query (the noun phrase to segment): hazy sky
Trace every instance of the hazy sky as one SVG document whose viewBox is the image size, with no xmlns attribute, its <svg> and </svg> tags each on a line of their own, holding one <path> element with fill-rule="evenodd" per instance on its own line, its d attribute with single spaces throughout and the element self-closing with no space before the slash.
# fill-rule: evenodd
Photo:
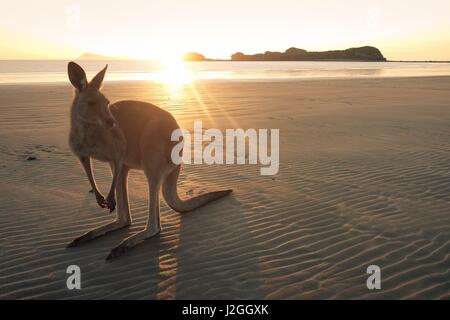
<svg viewBox="0 0 450 320">
<path fill-rule="evenodd" d="M 160 58 L 170 54 L 179 54 L 189 51 L 197 51 L 214 58 L 227 58 L 234 52 L 256 53 L 267 50 L 282 51 L 292 46 L 313 50 L 342 49 L 354 46 L 372 45 L 378 47 L 388 59 L 450 60 L 450 0 L 397 0 L 276 0 L 176 0 L 153 1 L 147 0 L 108 1 L 104 0 L 42 0 L 38 1 L 2 0 L 0 15 L 0 59 L 60 58 L 65 59 L 73 58 L 85 52 L 92 52 L 108 55 L 126 55 L 138 58 Z"/>
</svg>

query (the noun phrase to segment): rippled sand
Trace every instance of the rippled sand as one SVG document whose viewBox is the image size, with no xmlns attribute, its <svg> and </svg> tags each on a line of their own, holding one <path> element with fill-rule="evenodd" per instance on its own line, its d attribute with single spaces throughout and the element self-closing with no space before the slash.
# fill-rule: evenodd
<svg viewBox="0 0 450 320">
<path fill-rule="evenodd" d="M 180 215 L 161 203 L 163 231 L 160 236 L 147 241 L 119 259 L 106 262 L 104 257 L 126 236 L 143 228 L 146 222 L 147 206 L 147 184 L 142 173 L 134 171 L 130 179 L 130 193 L 133 221 L 132 226 L 76 248 L 64 248 L 73 238 L 114 217 L 97 206 L 81 167 L 70 153 L 67 144 L 69 108 L 72 94 L 70 85 L 0 85 L 0 299 L 60 298 L 163 299 L 273 298 L 277 299 L 338 298 L 351 299 L 450 298 L 449 252 L 450 216 L 450 78 L 430 78 L 257 82 L 241 81 L 205 81 L 179 91 L 151 82 L 106 82 L 104 90 L 111 100 L 130 98 L 150 101 L 172 112 L 182 126 L 192 129 L 194 119 L 203 120 L 203 128 L 280 128 L 280 173 L 273 177 L 260 175 L 258 166 L 239 165 L 221 166 L 194 165 L 184 167 L 179 192 L 186 197 L 210 190 L 233 187 L 234 195 L 185 215 Z M 66 267 L 72 264 L 80 265 L 82 273 L 82 291 L 66 290 Z M 382 290 L 370 291 L 366 288 L 366 268 L 372 264 L 380 265 L 382 272 Z M 105 194 L 111 175 L 105 165 L 96 163 L 96 175 Z M 26 160 L 30 155 L 38 158 L 32 161 Z"/>
</svg>

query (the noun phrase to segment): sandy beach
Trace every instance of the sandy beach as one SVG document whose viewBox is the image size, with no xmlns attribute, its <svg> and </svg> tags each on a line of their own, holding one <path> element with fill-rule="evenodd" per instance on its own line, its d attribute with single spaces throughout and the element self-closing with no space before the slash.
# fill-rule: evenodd
<svg viewBox="0 0 450 320">
<path fill-rule="evenodd" d="M 76 248 L 65 248 L 71 240 L 92 228 L 113 219 L 113 215 L 97 206 L 82 168 L 68 148 L 69 111 L 73 88 L 68 84 L 44 84 L 0 85 L 0 299 L 388 299 L 450 299 L 450 205 L 450 77 L 274 81 L 197 81 L 193 87 L 171 90 L 157 82 L 135 81 L 105 82 L 104 91 L 110 100 L 135 99 L 151 102 L 171 112 L 182 127 L 192 129 L 194 120 L 202 120 L 204 128 L 280 128 L 280 167 L 277 176 L 261 176 L 258 165 L 184 165 L 179 185 L 180 194 L 187 197 L 211 190 L 234 188 L 233 195 L 184 215 L 174 212 L 161 200 L 162 233 L 117 259 L 105 261 L 106 256 L 124 237 L 142 229 L 146 224 L 148 195 L 146 180 L 142 172 L 132 171 L 129 186 L 133 225 Z M 381 267 L 383 289 L 371 291 L 366 288 L 366 268 L 373 263 Z M 70 291 L 66 286 L 66 267 L 79 264 L 82 272 L 82 289 Z M 106 164 L 95 162 L 95 176 L 105 194 L 112 177 Z"/>
</svg>

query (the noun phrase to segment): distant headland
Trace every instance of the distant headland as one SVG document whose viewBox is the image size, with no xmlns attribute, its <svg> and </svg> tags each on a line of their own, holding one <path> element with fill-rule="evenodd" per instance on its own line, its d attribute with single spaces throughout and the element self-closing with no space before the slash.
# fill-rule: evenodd
<svg viewBox="0 0 450 320">
<path fill-rule="evenodd" d="M 387 61 L 386 59 L 378 48 L 370 46 L 363 46 L 365 47 L 351 48 L 344 50 L 334 50 L 318 52 L 316 51 L 307 51 L 303 49 L 292 47 L 283 52 L 271 51 L 267 51 L 263 53 L 251 54 L 245 54 L 241 52 L 237 52 L 231 55 L 230 59 L 214 59 L 205 57 L 203 54 L 196 52 L 189 52 L 183 55 L 183 60 L 186 61 L 369 61 L 380 62 Z M 107 56 L 90 53 L 86 53 L 76 59 L 79 60 L 133 60 L 128 57 L 119 57 Z"/>
<path fill-rule="evenodd" d="M 283 52 L 278 52 L 268 51 L 261 53 L 253 54 L 249 55 L 239 52 L 232 54 L 230 60 L 224 60 L 210 59 L 199 53 L 193 52 L 188 53 L 182 58 L 186 61 L 381 61 L 387 61 L 379 49 L 369 46 L 363 46 L 365 47 L 351 48 L 344 50 L 336 50 L 317 52 L 312 51 L 310 52 L 303 49 L 292 47 Z"/>
</svg>

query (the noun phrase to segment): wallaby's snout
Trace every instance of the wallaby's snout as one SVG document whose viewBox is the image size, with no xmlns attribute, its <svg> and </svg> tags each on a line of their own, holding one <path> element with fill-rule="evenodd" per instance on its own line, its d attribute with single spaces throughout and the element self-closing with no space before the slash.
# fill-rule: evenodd
<svg viewBox="0 0 450 320">
<path fill-rule="evenodd" d="M 113 128 L 115 125 L 116 121 L 113 115 L 110 110 L 109 105 L 109 100 L 106 99 L 106 100 L 102 108 L 101 109 L 100 121 L 104 128 L 108 130 Z"/>
</svg>

